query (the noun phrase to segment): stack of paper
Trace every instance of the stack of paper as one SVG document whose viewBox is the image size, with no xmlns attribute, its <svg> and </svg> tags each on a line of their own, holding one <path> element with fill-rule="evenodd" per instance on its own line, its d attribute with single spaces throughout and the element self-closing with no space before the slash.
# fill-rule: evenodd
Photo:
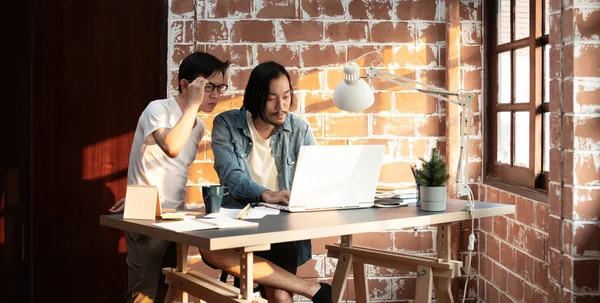
<svg viewBox="0 0 600 303">
<path fill-rule="evenodd" d="M 209 224 L 221 229 L 225 228 L 252 227 L 260 225 L 258 222 L 252 222 L 241 220 L 236 219 L 228 217 L 219 217 L 217 218 L 203 219 L 199 219 L 195 220 L 205 224 Z"/>
<path fill-rule="evenodd" d="M 152 225 L 163 228 L 171 230 L 177 232 L 181 232 L 197 230 L 212 229 L 218 228 L 213 224 L 209 224 L 201 222 L 197 220 L 181 220 L 177 221 L 170 221 L 166 222 L 152 223 Z"/>
</svg>

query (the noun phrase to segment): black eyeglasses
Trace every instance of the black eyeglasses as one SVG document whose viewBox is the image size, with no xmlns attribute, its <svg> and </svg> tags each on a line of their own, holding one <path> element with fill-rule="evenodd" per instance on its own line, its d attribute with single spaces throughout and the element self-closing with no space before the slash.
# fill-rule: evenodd
<svg viewBox="0 0 600 303">
<path fill-rule="evenodd" d="M 228 85 L 225 84 L 217 85 L 213 83 L 209 82 L 205 85 L 205 92 L 212 92 L 216 89 L 219 94 L 222 94 L 226 92 L 228 88 Z"/>
</svg>

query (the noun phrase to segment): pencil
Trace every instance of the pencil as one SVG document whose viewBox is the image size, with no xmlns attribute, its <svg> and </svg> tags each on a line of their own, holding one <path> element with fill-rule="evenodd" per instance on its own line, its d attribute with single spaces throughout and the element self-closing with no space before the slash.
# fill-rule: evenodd
<svg viewBox="0 0 600 303">
<path fill-rule="evenodd" d="M 243 219 L 248 215 L 252 208 L 250 203 L 248 203 L 238 214 L 237 219 Z"/>
</svg>

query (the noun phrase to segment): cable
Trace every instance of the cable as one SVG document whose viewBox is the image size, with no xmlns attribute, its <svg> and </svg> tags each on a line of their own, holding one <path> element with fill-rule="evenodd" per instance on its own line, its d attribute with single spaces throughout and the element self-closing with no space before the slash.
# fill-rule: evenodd
<svg viewBox="0 0 600 303">
<path fill-rule="evenodd" d="M 467 296 L 467 288 L 468 284 L 472 258 L 472 253 L 474 249 L 475 240 L 474 229 L 473 204 L 467 208 L 471 219 L 471 234 L 469 235 L 468 248 L 467 268 L 465 272 L 466 279 L 463 292 L 462 303 L 464 303 Z M 472 192 L 469 187 L 469 197 L 470 201 L 474 201 Z"/>
</svg>

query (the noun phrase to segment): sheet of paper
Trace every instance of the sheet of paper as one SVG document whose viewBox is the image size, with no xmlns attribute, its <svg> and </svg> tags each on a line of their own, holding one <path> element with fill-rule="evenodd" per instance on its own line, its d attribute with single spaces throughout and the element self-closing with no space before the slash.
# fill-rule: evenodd
<svg viewBox="0 0 600 303">
<path fill-rule="evenodd" d="M 205 219 L 199 219 L 195 220 L 203 223 L 210 224 L 219 228 L 229 228 L 246 227 L 251 227 L 260 225 L 256 222 L 252 222 L 225 217 L 217 217 L 219 218 Z"/>
<path fill-rule="evenodd" d="M 275 209 L 262 206 L 258 206 L 253 208 L 250 212 L 244 219 L 261 219 L 267 215 L 279 215 L 280 211 L 279 209 Z"/>
<path fill-rule="evenodd" d="M 211 229 L 217 228 L 217 226 L 213 224 L 209 224 L 201 222 L 197 220 L 182 220 L 178 221 L 172 221 L 166 222 L 152 223 L 152 225 L 171 230 L 177 232 L 181 232 L 198 230 Z"/>
<path fill-rule="evenodd" d="M 212 213 L 205 216 L 203 217 L 206 218 L 220 218 L 224 217 L 233 218 L 237 218 L 238 214 L 241 210 L 242 209 L 235 209 L 221 208 L 219 212 L 217 213 Z"/>
</svg>

